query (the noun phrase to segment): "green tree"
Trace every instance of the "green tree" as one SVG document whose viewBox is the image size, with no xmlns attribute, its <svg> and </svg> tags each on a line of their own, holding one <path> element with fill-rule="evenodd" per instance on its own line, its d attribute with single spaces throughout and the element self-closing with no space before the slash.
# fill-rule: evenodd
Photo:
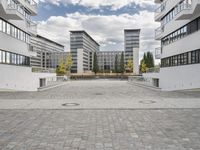
<svg viewBox="0 0 200 150">
<path fill-rule="evenodd" d="M 116 53 L 115 60 L 115 71 L 114 69 L 115 73 L 117 73 L 119 72 L 118 65 L 118 55 Z"/>
<path fill-rule="evenodd" d="M 66 68 L 65 64 L 63 60 L 62 59 L 56 69 L 57 76 L 58 75 L 65 75 L 66 73 Z"/>
<path fill-rule="evenodd" d="M 99 70 L 97 56 L 96 51 L 94 54 L 93 63 L 93 72 L 96 74 Z"/>
<path fill-rule="evenodd" d="M 66 70 L 68 73 L 71 69 L 73 62 L 71 54 L 70 54 L 68 55 L 67 56 L 65 66 L 66 66 Z"/>
<path fill-rule="evenodd" d="M 147 68 L 153 68 L 155 66 L 154 62 L 154 58 L 152 53 L 151 52 L 147 52 L 146 57 L 145 63 Z"/>
<path fill-rule="evenodd" d="M 126 71 L 129 72 L 133 72 L 133 61 L 130 59 L 128 59 L 126 66 Z"/>
<path fill-rule="evenodd" d="M 144 59 L 141 60 L 140 69 L 141 73 L 145 73 L 147 69 Z"/>
<path fill-rule="evenodd" d="M 124 57 L 124 52 L 122 52 L 120 62 L 120 73 L 124 73 L 125 72 L 125 68 Z"/>
</svg>

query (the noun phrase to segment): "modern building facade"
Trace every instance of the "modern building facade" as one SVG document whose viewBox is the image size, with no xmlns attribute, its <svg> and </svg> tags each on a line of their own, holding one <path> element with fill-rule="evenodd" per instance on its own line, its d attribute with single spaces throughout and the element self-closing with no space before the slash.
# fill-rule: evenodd
<svg viewBox="0 0 200 150">
<path fill-rule="evenodd" d="M 46 70 L 47 69 L 52 68 L 56 68 L 58 64 L 60 59 L 61 59 L 68 54 L 65 52 L 64 51 L 64 46 L 58 43 L 40 35 L 35 35 L 37 36 L 31 36 L 31 40 L 30 40 L 32 51 L 37 53 L 37 55 L 32 57 L 31 56 L 30 63 L 31 61 L 31 66 L 37 68 L 42 68 Z"/>
<path fill-rule="evenodd" d="M 103 72 L 111 72 L 115 70 L 115 62 L 116 54 L 119 60 L 121 59 L 121 55 L 123 51 L 100 51 L 98 52 L 97 53 L 97 58 L 98 62 L 99 70 Z"/>
<path fill-rule="evenodd" d="M 93 58 L 94 52 L 98 52 L 99 50 L 99 46 L 100 46 L 87 32 L 83 31 L 70 31 L 70 51 L 72 56 L 73 62 L 73 63 L 71 71 L 73 73 L 81 73 L 90 72 L 92 71 L 93 63 Z"/>
<path fill-rule="evenodd" d="M 154 0 L 159 6 L 155 14 L 155 21 L 161 22 L 161 26 L 156 30 L 155 39 L 161 41 L 161 48 L 156 50 L 157 58 L 161 58 L 161 66 L 159 74 L 146 74 L 143 76 L 154 79 L 159 79 L 159 87 L 165 90 L 176 90 L 191 89 L 200 88 L 200 44 L 199 40 L 200 34 L 200 1 L 198 0 Z"/>
<path fill-rule="evenodd" d="M 32 52 L 30 46 L 30 37 L 34 34 L 36 34 L 36 25 L 31 20 L 31 16 L 37 15 L 37 4 L 32 0 L 1 0 L 0 3 L 0 61 L 0 89 L 13 90 L 36 91 L 40 86 L 40 81 L 47 77 L 48 74 L 33 73 L 31 67 L 30 62 L 30 58 L 36 55 L 36 53 Z"/>
<path fill-rule="evenodd" d="M 139 55 L 140 39 L 140 29 L 125 29 L 124 32 L 124 43 L 125 59 L 125 63 L 127 63 L 130 58 L 133 61 L 134 65 L 134 72 L 135 74 L 139 74 Z"/>
</svg>

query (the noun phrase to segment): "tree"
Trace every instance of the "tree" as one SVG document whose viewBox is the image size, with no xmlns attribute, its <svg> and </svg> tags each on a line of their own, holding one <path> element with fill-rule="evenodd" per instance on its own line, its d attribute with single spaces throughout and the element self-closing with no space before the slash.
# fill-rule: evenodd
<svg viewBox="0 0 200 150">
<path fill-rule="evenodd" d="M 115 60 L 115 71 L 114 69 L 115 73 L 118 73 L 119 69 L 118 71 L 118 55 L 116 53 Z"/>
<path fill-rule="evenodd" d="M 130 59 L 128 59 L 126 66 L 126 70 L 129 72 L 133 72 L 133 61 Z"/>
<path fill-rule="evenodd" d="M 67 56 L 65 66 L 66 66 L 66 70 L 68 73 L 71 69 L 73 62 L 71 54 L 70 54 L 68 55 Z"/>
<path fill-rule="evenodd" d="M 125 68 L 124 64 L 125 66 L 124 59 L 124 53 L 123 51 L 121 55 L 120 66 L 120 73 L 124 73 L 125 72 Z"/>
<path fill-rule="evenodd" d="M 147 69 L 144 59 L 142 60 L 141 61 L 140 69 L 141 73 L 145 73 Z"/>
<path fill-rule="evenodd" d="M 151 52 L 147 52 L 146 57 L 145 63 L 147 68 L 153 68 L 155 66 L 154 62 L 154 58 L 152 53 Z"/>
<path fill-rule="evenodd" d="M 93 72 L 96 74 L 99 70 L 97 56 L 96 51 L 94 54 L 93 65 Z"/>
<path fill-rule="evenodd" d="M 59 75 L 65 75 L 66 73 L 66 69 L 65 64 L 63 60 L 62 59 L 56 69 L 56 73 Z"/>
</svg>

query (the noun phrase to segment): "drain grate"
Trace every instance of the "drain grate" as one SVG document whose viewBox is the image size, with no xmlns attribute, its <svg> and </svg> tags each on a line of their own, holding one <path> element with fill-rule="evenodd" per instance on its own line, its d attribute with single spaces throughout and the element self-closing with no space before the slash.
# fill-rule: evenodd
<svg viewBox="0 0 200 150">
<path fill-rule="evenodd" d="M 65 103 L 61 105 L 67 107 L 74 106 L 79 106 L 81 104 L 75 103 Z"/>
<path fill-rule="evenodd" d="M 147 100 L 145 101 L 139 101 L 139 103 L 146 104 L 153 104 L 157 102 L 155 101 Z"/>
<path fill-rule="evenodd" d="M 95 93 L 95 95 L 103 95 L 103 93 Z"/>
</svg>

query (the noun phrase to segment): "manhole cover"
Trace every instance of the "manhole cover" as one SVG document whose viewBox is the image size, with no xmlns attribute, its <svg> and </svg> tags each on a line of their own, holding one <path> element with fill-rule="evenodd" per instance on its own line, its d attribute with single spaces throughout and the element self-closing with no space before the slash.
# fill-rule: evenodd
<svg viewBox="0 0 200 150">
<path fill-rule="evenodd" d="M 69 107 L 72 106 L 79 106 L 81 104 L 75 103 L 65 103 L 61 105 L 64 106 Z"/>
<path fill-rule="evenodd" d="M 147 100 L 145 101 L 139 101 L 139 103 L 146 104 L 152 104 L 157 102 L 155 101 Z"/>
<path fill-rule="evenodd" d="M 103 93 L 95 93 L 95 95 L 103 95 Z"/>
</svg>

